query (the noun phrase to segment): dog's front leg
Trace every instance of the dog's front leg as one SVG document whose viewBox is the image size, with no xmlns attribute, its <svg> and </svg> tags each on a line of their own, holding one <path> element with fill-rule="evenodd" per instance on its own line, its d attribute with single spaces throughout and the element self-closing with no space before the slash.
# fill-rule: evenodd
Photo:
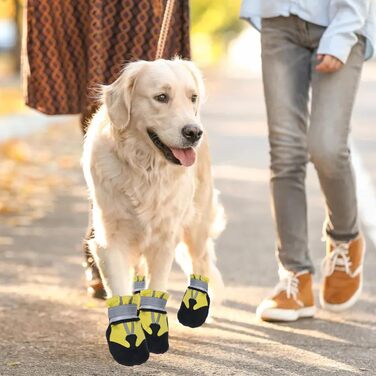
<svg viewBox="0 0 376 376">
<path fill-rule="evenodd" d="M 149 284 L 149 288 L 154 290 L 165 291 L 167 290 L 168 280 L 172 265 L 175 250 L 176 246 L 175 242 L 160 242 L 156 248 L 152 248 L 146 253 L 146 257 L 150 280 Z"/>
<path fill-rule="evenodd" d="M 109 324 L 106 331 L 106 337 L 110 353 L 118 363 L 129 366 L 138 365 L 146 362 L 149 357 L 149 350 L 147 346 L 145 335 L 138 314 L 138 310 L 140 306 L 140 294 L 132 295 L 133 266 L 130 261 L 130 253 L 124 249 L 124 244 L 120 247 L 120 242 L 108 242 L 108 246 L 104 247 L 99 247 L 93 238 L 91 244 L 92 252 L 98 265 L 108 298 L 107 302 L 108 310 Z"/>
<path fill-rule="evenodd" d="M 123 296 L 132 294 L 133 266 L 131 265 L 130 258 L 123 245 L 123 249 L 115 242 L 109 242 L 106 247 L 101 247 L 95 243 L 95 238 L 90 242 L 90 247 L 94 256 L 99 269 L 108 299 L 114 296 Z"/>
<path fill-rule="evenodd" d="M 140 316 L 141 324 L 145 333 L 149 351 L 155 353 L 163 353 L 167 351 L 169 347 L 168 336 L 168 322 L 166 308 L 167 298 L 168 300 L 167 287 L 168 279 L 173 259 L 176 242 L 165 242 L 160 239 L 156 239 L 153 243 L 154 247 L 147 249 L 145 253 L 150 279 L 148 289 L 141 291 L 140 310 Z"/>
</svg>

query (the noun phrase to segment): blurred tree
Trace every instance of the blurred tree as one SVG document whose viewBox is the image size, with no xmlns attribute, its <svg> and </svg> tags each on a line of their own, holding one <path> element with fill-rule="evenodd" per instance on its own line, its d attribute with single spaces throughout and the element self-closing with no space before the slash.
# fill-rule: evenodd
<svg viewBox="0 0 376 376">
<path fill-rule="evenodd" d="M 208 65 L 216 62 L 224 55 L 229 41 L 235 37 L 242 28 L 244 26 L 239 19 L 240 6 L 241 0 L 222 1 L 214 0 L 191 0 L 192 42 L 193 56 L 195 60 L 204 65 Z"/>
<path fill-rule="evenodd" d="M 21 51 L 22 29 L 22 20 L 24 1 L 22 0 L 13 0 L 14 6 L 14 21 L 17 26 L 16 42 L 14 48 L 13 47 L 14 67 L 15 71 L 18 72 L 20 71 L 21 59 Z"/>
<path fill-rule="evenodd" d="M 15 43 L 11 51 L 12 59 L 13 71 L 18 72 L 20 68 L 20 60 L 21 40 L 22 16 L 22 12 L 24 4 L 24 0 L 0 0 L 0 19 L 5 19 L 12 20 L 16 26 L 16 36 Z"/>
<path fill-rule="evenodd" d="M 14 11 L 14 0 L 0 0 L 0 19 L 8 19 L 12 17 L 13 17 Z"/>
</svg>

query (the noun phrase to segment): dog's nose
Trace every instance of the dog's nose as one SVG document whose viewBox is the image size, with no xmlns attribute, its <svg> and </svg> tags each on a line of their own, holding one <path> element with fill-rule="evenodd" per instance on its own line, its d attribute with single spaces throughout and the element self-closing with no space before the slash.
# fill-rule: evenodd
<svg viewBox="0 0 376 376">
<path fill-rule="evenodd" d="M 192 125 L 187 125 L 182 128 L 182 134 L 184 137 L 186 139 L 191 142 L 195 142 L 199 140 L 201 137 L 203 133 L 203 132 L 198 126 Z"/>
</svg>

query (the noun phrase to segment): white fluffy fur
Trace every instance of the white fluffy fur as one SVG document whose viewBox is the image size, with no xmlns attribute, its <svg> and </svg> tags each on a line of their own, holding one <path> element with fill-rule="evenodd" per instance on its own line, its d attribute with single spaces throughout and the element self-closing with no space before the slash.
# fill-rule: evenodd
<svg viewBox="0 0 376 376">
<path fill-rule="evenodd" d="M 152 128 L 166 145 L 173 147 L 184 147 L 181 130 L 187 123 L 202 127 L 199 116 L 200 100 L 203 96 L 203 82 L 199 72 L 193 63 L 177 59 L 173 61 L 159 60 L 152 62 L 141 61 L 129 64 L 118 79 L 111 85 L 103 88 L 103 104 L 91 122 L 85 141 L 82 161 L 84 173 L 93 207 L 93 223 L 95 236 L 89 245 L 99 267 L 108 296 L 131 294 L 134 273 L 146 273 L 150 289 L 166 291 L 169 274 L 177 245 L 183 240 L 187 246 L 191 260 L 184 260 L 183 270 L 212 277 L 214 285 L 222 286 L 221 276 L 215 264 L 213 238 L 218 235 L 218 228 L 222 226 L 217 217 L 223 217 L 223 209 L 218 203 L 213 188 L 208 147 L 205 136 L 197 149 L 197 161 L 192 167 L 177 166 L 166 160 L 147 135 L 146 128 Z M 168 104 L 156 102 L 155 96 L 166 91 L 171 99 Z M 200 97 L 198 103 L 192 103 L 192 93 Z"/>
</svg>

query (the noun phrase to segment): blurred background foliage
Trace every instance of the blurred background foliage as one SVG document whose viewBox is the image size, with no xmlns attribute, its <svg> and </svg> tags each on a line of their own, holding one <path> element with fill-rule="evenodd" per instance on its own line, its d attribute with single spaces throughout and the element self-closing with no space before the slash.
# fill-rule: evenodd
<svg viewBox="0 0 376 376">
<path fill-rule="evenodd" d="M 225 55 L 229 42 L 234 39 L 245 24 L 239 18 L 240 6 L 241 0 L 232 0 L 228 1 L 218 0 L 191 0 L 191 14 L 192 50 L 194 60 L 201 65 L 211 65 L 220 61 Z"/>
<path fill-rule="evenodd" d="M 0 0 L 0 116 L 9 113 L 16 112 L 23 108 L 23 99 L 19 83 L 20 59 L 21 36 L 22 14 L 23 4 L 24 0 Z"/>
</svg>

